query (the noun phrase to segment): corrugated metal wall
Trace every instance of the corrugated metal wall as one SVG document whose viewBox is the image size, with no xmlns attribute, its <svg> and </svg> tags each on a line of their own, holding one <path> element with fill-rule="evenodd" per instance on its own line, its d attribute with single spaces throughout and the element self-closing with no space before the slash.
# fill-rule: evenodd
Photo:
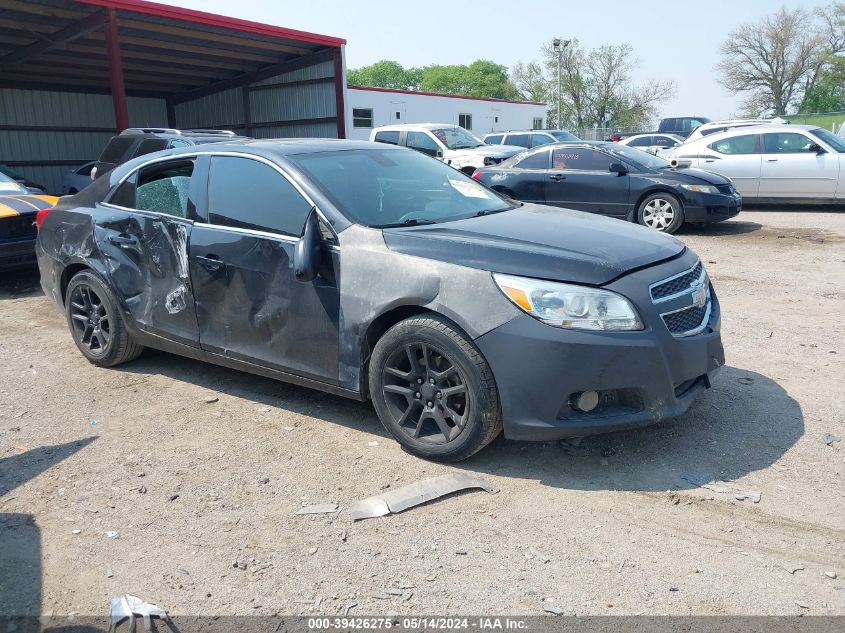
<svg viewBox="0 0 845 633">
<path fill-rule="evenodd" d="M 13 130 L 0 128 L 0 164 L 19 161 L 53 163 L 37 166 L 12 166 L 13 170 L 45 186 L 50 193 L 60 193 L 62 176 L 74 166 L 96 159 L 108 140 L 114 133 L 115 124 L 112 101 L 109 95 L 9 89 L 0 89 L 0 126 L 18 127 L 23 129 Z M 130 126 L 161 126 L 167 124 L 166 107 L 164 99 L 128 97 Z"/>
<path fill-rule="evenodd" d="M 246 86 L 249 102 L 249 126 L 244 125 L 246 118 L 243 88 L 231 89 L 192 101 L 179 104 L 175 108 L 177 127 L 184 128 L 208 127 L 215 128 L 222 127 L 259 138 L 292 137 L 338 137 L 337 122 L 328 120 L 336 117 L 336 90 L 334 80 L 334 62 L 326 61 L 286 73 Z"/>
<path fill-rule="evenodd" d="M 0 163 L 39 162 L 44 164 L 32 166 L 11 165 L 13 170 L 45 186 L 50 193 L 61 193 L 61 178 L 71 168 L 97 158 L 113 132 L 115 124 L 111 95 L 4 89 L 0 89 Z M 289 137 L 337 137 L 336 89 L 334 81 L 334 62 L 325 61 L 258 82 L 245 88 L 236 88 L 175 105 L 176 126 L 180 128 L 223 128 L 260 138 Z M 137 127 L 169 127 L 165 99 L 128 97 L 129 125 Z M 249 110 L 245 112 L 244 89 L 248 94 Z M 3 129 L 13 127 L 24 129 Z"/>
</svg>

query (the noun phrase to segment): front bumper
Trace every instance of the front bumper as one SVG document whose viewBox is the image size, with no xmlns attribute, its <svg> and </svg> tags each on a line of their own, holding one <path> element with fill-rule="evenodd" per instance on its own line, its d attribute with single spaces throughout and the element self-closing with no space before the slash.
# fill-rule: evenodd
<svg viewBox="0 0 845 633">
<path fill-rule="evenodd" d="M 694 265 L 697 257 L 688 251 L 686 255 L 672 262 L 633 273 L 607 287 L 628 297 L 637 306 L 646 329 L 636 332 L 595 332 L 568 330 L 549 326 L 527 315 L 522 315 L 477 339 L 476 343 L 490 365 L 498 386 L 506 438 L 522 440 L 545 441 L 643 426 L 684 413 L 696 396 L 710 386 L 712 380 L 724 363 L 724 353 L 719 332 L 720 316 L 718 300 L 711 288 L 711 310 L 707 327 L 699 334 L 683 338 L 672 337 L 659 315 L 668 307 L 653 305 L 648 290 L 648 285 Z M 599 391 L 599 404 L 590 412 L 578 411 L 571 403 L 572 395 L 586 391 Z"/>
<path fill-rule="evenodd" d="M 687 201 L 684 207 L 685 221 L 699 223 L 720 222 L 736 216 L 742 211 L 742 199 L 739 193 L 732 194 L 697 194 L 693 196 L 687 195 Z"/>
</svg>

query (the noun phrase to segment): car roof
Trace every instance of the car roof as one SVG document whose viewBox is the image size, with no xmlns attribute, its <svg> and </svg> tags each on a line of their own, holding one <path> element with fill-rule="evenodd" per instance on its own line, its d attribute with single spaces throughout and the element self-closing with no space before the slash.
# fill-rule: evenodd
<svg viewBox="0 0 845 633">
<path fill-rule="evenodd" d="M 812 131 L 820 128 L 815 125 L 793 124 L 759 124 L 754 125 L 735 127 L 730 128 L 722 132 L 702 137 L 705 139 L 715 139 L 723 136 L 736 135 L 743 135 L 751 133 L 765 133 L 769 132 L 780 133 L 791 131 Z M 753 127 L 753 132 L 748 129 Z"/>
<path fill-rule="evenodd" d="M 326 138 L 292 138 L 290 139 L 248 139 L 218 142 L 213 144 L 175 148 L 159 153 L 176 156 L 183 154 L 235 152 L 262 155 L 266 154 L 279 156 L 348 150 L 373 149 L 402 151 L 404 148 L 388 144 L 366 141 Z"/>
<path fill-rule="evenodd" d="M 380 126 L 374 129 L 374 131 L 382 131 L 403 130 L 416 129 L 420 128 L 429 130 L 433 129 L 454 128 L 460 127 L 459 125 L 442 123 L 415 123 L 413 124 L 399 124 Z"/>
</svg>

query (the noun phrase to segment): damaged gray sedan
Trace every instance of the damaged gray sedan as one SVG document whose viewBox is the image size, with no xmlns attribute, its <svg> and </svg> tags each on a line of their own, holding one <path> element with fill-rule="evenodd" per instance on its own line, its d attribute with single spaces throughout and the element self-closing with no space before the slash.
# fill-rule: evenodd
<svg viewBox="0 0 845 633">
<path fill-rule="evenodd" d="M 76 347 L 94 365 L 113 366 L 136 358 L 146 346 L 358 399 L 371 399 L 384 426 L 410 453 L 430 459 L 455 462 L 476 453 L 503 430 L 506 438 L 548 440 L 638 426 L 683 413 L 724 363 L 718 300 L 699 258 L 679 241 L 644 228 L 590 214 L 516 202 L 496 194 L 450 167 L 414 151 L 382 144 L 332 140 L 236 141 L 160 152 L 124 164 L 38 217 L 37 253 L 43 288 L 64 313 Z"/>
</svg>

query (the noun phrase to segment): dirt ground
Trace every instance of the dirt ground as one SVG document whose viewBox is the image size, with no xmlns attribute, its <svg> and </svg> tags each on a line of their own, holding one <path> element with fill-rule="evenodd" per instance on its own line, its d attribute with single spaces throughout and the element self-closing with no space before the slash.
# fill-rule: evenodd
<svg viewBox="0 0 845 633">
<path fill-rule="evenodd" d="M 115 369 L 99 369 L 87 363 L 74 347 L 62 316 L 42 294 L 34 273 L 2 274 L 0 304 L 0 613 L 103 614 L 111 597 L 126 591 L 162 606 L 173 614 L 542 614 L 547 606 L 569 614 L 845 614 L 845 442 L 824 443 L 827 432 L 845 439 L 845 212 L 749 211 L 722 225 L 686 230 L 679 237 L 701 255 L 721 298 L 727 367 L 684 417 L 646 429 L 587 438 L 579 446 L 498 441 L 458 467 L 437 465 L 408 456 L 385 433 L 370 406 L 150 350 L 138 360 Z M 463 493 L 392 516 L 352 523 L 348 510 L 353 501 L 433 475 L 464 471 L 481 475 L 502 491 Z M 683 477 L 697 475 L 761 493 L 760 503 L 694 486 Z M 296 516 L 303 503 L 338 502 L 337 514 Z"/>
</svg>

